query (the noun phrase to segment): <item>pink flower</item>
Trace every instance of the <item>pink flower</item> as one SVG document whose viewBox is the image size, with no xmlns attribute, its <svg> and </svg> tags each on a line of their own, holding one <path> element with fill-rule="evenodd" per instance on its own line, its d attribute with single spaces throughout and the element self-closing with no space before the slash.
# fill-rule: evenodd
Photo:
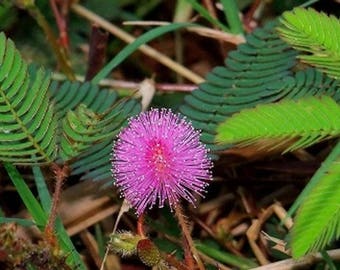
<svg viewBox="0 0 340 270">
<path fill-rule="evenodd" d="M 118 136 L 118 139 L 113 148 L 112 164 L 113 168 L 112 172 L 115 179 L 115 183 L 120 189 L 121 193 L 130 204 L 135 208 L 138 215 L 142 214 L 146 208 L 151 208 L 158 203 L 159 207 L 163 207 L 164 203 L 167 202 L 171 208 L 176 205 L 180 198 L 184 198 L 191 203 L 195 204 L 195 198 L 194 194 L 202 195 L 207 184 L 207 181 L 212 179 L 210 168 L 211 169 L 212 164 L 207 154 L 207 150 L 203 144 L 199 141 L 200 133 L 193 128 L 192 125 L 178 115 L 173 113 L 168 109 L 152 109 L 151 111 L 145 112 L 134 118 L 130 119 L 129 124 Z"/>
</svg>

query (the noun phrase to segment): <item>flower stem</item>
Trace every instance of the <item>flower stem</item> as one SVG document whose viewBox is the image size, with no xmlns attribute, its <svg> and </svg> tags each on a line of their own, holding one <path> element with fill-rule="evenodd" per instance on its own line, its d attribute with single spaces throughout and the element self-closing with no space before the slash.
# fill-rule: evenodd
<svg viewBox="0 0 340 270">
<path fill-rule="evenodd" d="M 179 223 L 181 227 L 182 232 L 185 239 L 193 257 L 195 259 L 199 269 L 201 270 L 205 270 L 205 267 L 199 256 L 198 252 L 195 246 L 188 227 L 188 223 L 185 218 L 182 207 L 180 204 L 177 204 L 175 208 L 175 213 L 177 217 Z"/>
<path fill-rule="evenodd" d="M 144 213 L 142 214 L 138 217 L 137 226 L 137 234 L 144 238 L 147 238 L 145 237 L 144 228 Z"/>
</svg>

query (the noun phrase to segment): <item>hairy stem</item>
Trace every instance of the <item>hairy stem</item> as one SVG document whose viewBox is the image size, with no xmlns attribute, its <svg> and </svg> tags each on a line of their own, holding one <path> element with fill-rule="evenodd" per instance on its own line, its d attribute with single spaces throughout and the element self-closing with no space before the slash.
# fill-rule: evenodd
<svg viewBox="0 0 340 270">
<path fill-rule="evenodd" d="M 69 169 L 67 165 L 62 166 L 64 167 L 59 167 L 55 162 L 52 166 L 52 168 L 55 174 L 55 188 L 52 200 L 52 204 L 49 217 L 44 231 L 46 238 L 52 245 L 56 243 L 56 240 L 54 232 L 55 224 L 58 212 L 58 207 L 61 195 L 62 187 L 63 184 L 68 174 Z"/>
<path fill-rule="evenodd" d="M 175 213 L 177 217 L 179 223 L 181 227 L 182 232 L 185 239 L 193 257 L 196 261 L 199 269 L 201 270 L 205 270 L 205 267 L 199 256 L 198 252 L 195 246 L 188 227 L 188 224 L 185 218 L 182 207 L 180 204 L 177 204 L 175 208 Z"/>
</svg>

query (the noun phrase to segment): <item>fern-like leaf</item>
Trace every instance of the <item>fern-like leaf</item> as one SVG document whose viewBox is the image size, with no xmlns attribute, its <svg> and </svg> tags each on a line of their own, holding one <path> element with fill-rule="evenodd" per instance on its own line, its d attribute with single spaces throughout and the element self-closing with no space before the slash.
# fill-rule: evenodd
<svg viewBox="0 0 340 270">
<path fill-rule="evenodd" d="M 247 109 L 237 113 L 218 127 L 217 132 L 216 140 L 221 143 L 235 143 L 244 146 L 261 140 L 265 147 L 278 148 L 283 144 L 290 143 L 289 147 L 285 147 L 285 151 L 291 151 L 300 148 L 307 147 L 324 139 L 340 135 L 340 107 L 331 97 L 323 96 L 319 98 L 315 97 L 308 97 L 296 101 L 292 100 L 286 100 L 273 104 L 260 105 L 253 109 Z"/>
<path fill-rule="evenodd" d="M 304 70 L 297 66 L 296 57 L 298 53 L 279 37 L 276 30 L 277 24 L 272 22 L 267 24 L 262 28 L 257 29 L 251 34 L 246 37 L 247 42 L 238 46 L 237 50 L 230 52 L 225 62 L 225 66 L 216 67 L 206 76 L 206 82 L 202 83 L 199 88 L 185 97 L 185 103 L 180 107 L 180 111 L 190 119 L 196 128 L 202 130 L 201 140 L 211 149 L 211 154 L 217 154 L 221 150 L 227 149 L 230 145 L 215 144 L 216 127 L 234 114 L 245 108 L 252 108 L 259 104 L 265 104 L 279 101 L 285 99 L 296 99 L 308 96 L 316 96 L 327 95 L 333 97 L 336 101 L 340 101 L 340 93 L 338 85 L 338 81 L 313 68 L 308 68 Z"/>
<path fill-rule="evenodd" d="M 113 140 L 114 136 L 119 132 L 121 126 L 128 116 L 122 114 L 113 108 L 105 113 L 101 114 L 95 112 L 88 108 L 84 104 L 80 104 L 75 111 L 69 111 L 63 121 L 63 135 L 61 141 L 61 154 L 62 159 L 67 160 L 77 156 L 92 146 L 107 139 Z"/>
<path fill-rule="evenodd" d="M 113 140 L 114 138 L 114 134 L 119 131 L 122 126 L 126 123 L 128 118 L 132 116 L 137 114 L 141 110 L 141 106 L 139 102 L 135 99 L 128 99 L 118 103 L 112 107 L 109 114 L 104 118 L 109 122 L 105 126 L 105 131 L 112 134 L 108 138 L 98 141 L 79 156 L 77 161 L 72 164 L 72 174 L 85 174 L 81 179 L 104 180 L 112 180 L 111 169 L 111 164 L 108 157 L 112 151 Z"/>
<path fill-rule="evenodd" d="M 340 157 L 337 160 L 333 162 L 316 186 L 311 190 L 308 196 L 303 203 L 297 214 L 292 232 L 292 244 L 291 242 L 293 256 L 296 258 L 300 257 L 310 252 L 322 250 L 327 245 L 340 237 L 340 187 Z"/>
<path fill-rule="evenodd" d="M 298 57 L 303 61 L 312 65 L 318 68 L 332 77 L 338 79 L 340 78 L 340 22 L 335 16 L 328 16 L 324 13 L 320 13 L 312 9 L 295 8 L 293 11 L 285 12 L 282 16 L 281 22 L 282 26 L 278 27 L 279 34 L 284 40 L 298 50 L 305 53 Z"/>
<path fill-rule="evenodd" d="M 110 91 L 106 89 L 101 89 L 96 85 L 89 82 L 74 82 L 66 81 L 61 84 L 53 80 L 49 89 L 54 100 L 56 104 L 55 106 L 55 110 L 59 121 L 64 118 L 69 111 L 74 110 L 81 104 L 85 105 L 92 110 L 97 113 L 102 113 L 115 103 L 117 100 L 117 95 L 115 91 Z"/>
<path fill-rule="evenodd" d="M 220 66 L 213 69 L 206 77 L 206 82 L 202 83 L 199 88 L 185 97 L 185 104 L 180 107 L 180 111 L 190 119 L 196 128 L 202 130 L 201 140 L 214 152 L 227 148 L 224 146 L 215 144 L 214 140 L 216 133 L 216 127 L 228 117 L 234 113 L 246 108 L 253 107 L 260 103 L 266 103 L 276 101 L 287 95 L 291 92 L 299 92 L 303 83 L 298 86 L 296 85 L 291 68 L 295 66 L 296 60 L 296 52 L 289 47 L 286 43 L 279 38 L 275 30 L 276 23 L 270 23 L 261 29 L 257 29 L 250 35 L 246 37 L 247 42 L 238 46 L 237 50 L 230 52 L 225 62 L 225 66 Z M 311 75 L 312 81 L 312 85 L 314 74 Z"/>
<path fill-rule="evenodd" d="M 55 108 L 59 125 L 59 143 L 60 147 L 59 156 L 62 160 L 70 162 L 71 161 L 72 175 L 83 174 L 83 179 L 103 180 L 111 177 L 110 169 L 111 167 L 109 159 L 115 134 L 119 131 L 129 117 L 138 113 L 141 109 L 139 101 L 133 98 L 124 98 L 119 100 L 116 92 L 105 89 L 99 89 L 99 87 L 89 82 L 82 83 L 67 81 L 61 84 L 53 82 L 50 88 L 51 92 L 56 104 Z"/>
<path fill-rule="evenodd" d="M 50 82 L 50 78 L 43 70 L 38 70 L 34 76 L 30 75 L 26 64 L 15 47 L 12 41 L 6 39 L 5 35 L 1 32 L 0 37 L 0 111 L 1 115 L 0 120 L 0 160 L 17 164 L 32 164 L 50 162 L 54 160 L 56 156 L 56 120 L 52 104 L 49 97 L 48 89 Z"/>
</svg>

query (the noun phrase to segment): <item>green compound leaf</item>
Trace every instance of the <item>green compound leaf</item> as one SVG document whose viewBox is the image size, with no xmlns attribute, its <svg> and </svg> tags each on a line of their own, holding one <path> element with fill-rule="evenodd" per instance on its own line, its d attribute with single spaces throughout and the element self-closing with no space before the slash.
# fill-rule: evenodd
<svg viewBox="0 0 340 270">
<path fill-rule="evenodd" d="M 105 115 L 100 124 L 103 128 L 101 132 L 102 140 L 98 141 L 81 154 L 79 156 L 77 160 L 71 166 L 72 170 L 72 174 L 85 174 L 81 179 L 104 180 L 112 180 L 110 156 L 111 156 L 113 141 L 116 134 L 127 122 L 128 118 L 139 113 L 141 109 L 140 103 L 134 99 L 128 99 L 120 102 L 111 108 L 109 113 Z M 105 133 L 109 134 L 105 140 L 104 136 Z"/>
<path fill-rule="evenodd" d="M 5 35 L 1 32 L 0 37 L 0 111 L 1 115 L 0 122 L 0 160 L 17 164 L 34 164 L 54 161 L 57 152 L 56 143 L 56 119 L 48 91 L 50 83 L 50 78 L 43 70 L 38 70 L 33 77 L 28 71 L 27 64 L 25 63 L 11 40 L 6 39 Z"/>
<path fill-rule="evenodd" d="M 80 153 L 88 148 L 92 143 L 97 141 L 110 135 L 105 132 L 101 133 L 99 124 L 101 116 L 96 114 L 92 110 L 88 109 L 86 105 L 80 104 L 75 111 L 69 111 L 66 116 L 63 120 L 63 135 L 61 139 L 61 152 L 60 154 L 62 159 L 65 160 L 76 156 Z"/>
<path fill-rule="evenodd" d="M 280 39 L 274 29 L 276 23 L 269 23 L 264 28 L 255 30 L 252 34 L 246 37 L 247 42 L 238 46 L 237 50 L 230 52 L 225 62 L 225 66 L 220 66 L 213 69 L 206 77 L 206 82 L 199 85 L 199 88 L 185 97 L 185 102 L 180 108 L 180 112 L 188 117 L 192 122 L 195 128 L 202 130 L 201 140 L 212 150 L 212 153 L 227 148 L 224 146 L 215 144 L 216 127 L 232 114 L 239 111 L 244 108 L 253 107 L 257 104 L 275 101 L 287 95 L 295 89 L 295 81 L 293 77 L 293 73 L 290 69 L 296 64 L 296 52 L 291 49 L 285 42 Z"/>
<path fill-rule="evenodd" d="M 328 16 L 324 13 L 320 13 L 312 9 L 296 8 L 292 11 L 284 13 L 281 20 L 282 25 L 277 29 L 282 39 L 284 40 L 296 49 L 302 52 L 302 54 L 298 56 L 302 61 L 312 65 L 334 78 L 339 79 L 340 77 L 340 22 L 335 16 Z"/>
<path fill-rule="evenodd" d="M 340 158 L 338 157 L 328 168 L 327 172 L 320 178 L 317 184 L 309 193 L 307 197 L 303 202 L 301 207 L 298 211 L 292 231 L 292 241 L 291 245 L 292 249 L 292 253 L 295 258 L 298 258 L 310 252 L 318 251 L 323 249 L 330 243 L 340 237 L 340 204 L 339 200 L 340 196 L 339 182 L 340 176 Z"/>
<path fill-rule="evenodd" d="M 338 82 L 313 68 L 298 71 L 296 60 L 297 52 L 280 39 L 275 28 L 277 26 L 275 22 L 271 22 L 263 28 L 255 30 L 252 34 L 246 37 L 247 42 L 238 46 L 237 50 L 230 52 L 224 66 L 215 67 L 206 77 L 206 82 L 200 84 L 198 89 L 185 97 L 185 102 L 180 108 L 180 112 L 187 116 L 192 122 L 195 128 L 202 130 L 201 140 L 211 149 L 211 153 L 216 155 L 221 150 L 227 149 L 230 145 L 216 144 L 215 139 L 217 126 L 226 120 L 235 113 L 246 108 L 252 108 L 259 104 L 266 104 L 286 99 L 296 99 L 308 96 L 329 95 L 339 102 L 340 92 L 338 88 Z"/>
<path fill-rule="evenodd" d="M 340 107 L 331 97 L 323 96 L 319 98 L 315 97 L 307 97 L 296 101 L 292 100 L 285 100 L 275 104 L 270 104 L 260 105 L 252 109 L 246 109 L 234 115 L 217 128 L 217 133 L 216 140 L 221 143 L 229 143 L 236 144 L 243 146 L 259 142 L 272 149 L 277 148 L 287 143 L 289 146 L 285 148 L 285 152 L 307 147 L 319 141 L 340 135 Z"/>
<path fill-rule="evenodd" d="M 117 95 L 115 91 L 110 91 L 106 89 L 101 89 L 96 85 L 89 82 L 73 82 L 67 81 L 60 83 L 53 81 L 51 84 L 50 91 L 53 98 L 56 104 L 55 106 L 55 110 L 58 118 L 58 122 L 65 117 L 67 113 L 71 110 L 75 110 L 79 104 L 84 104 L 92 110 L 98 113 L 102 113 L 115 103 L 117 100 Z"/>
<path fill-rule="evenodd" d="M 56 103 L 55 107 L 59 126 L 59 142 L 60 146 L 59 157 L 64 161 L 71 161 L 72 174 L 84 174 L 82 178 L 97 180 L 111 179 L 111 172 L 110 157 L 113 141 L 115 136 L 126 122 L 128 118 L 140 112 L 141 108 L 139 101 L 134 98 L 126 98 L 118 99 L 117 92 L 104 89 L 99 89 L 99 87 L 89 82 L 82 83 L 78 82 L 66 82 L 60 84 L 53 82 L 50 89 L 53 97 Z"/>
<path fill-rule="evenodd" d="M 77 156 L 95 144 L 104 140 L 109 139 L 113 140 L 114 136 L 118 133 L 122 124 L 126 119 L 126 118 L 113 109 L 103 114 L 99 114 L 94 112 L 85 105 L 84 104 L 80 104 L 75 111 L 69 111 L 63 121 L 63 135 L 61 141 L 61 155 L 62 159 L 67 160 Z"/>
</svg>

